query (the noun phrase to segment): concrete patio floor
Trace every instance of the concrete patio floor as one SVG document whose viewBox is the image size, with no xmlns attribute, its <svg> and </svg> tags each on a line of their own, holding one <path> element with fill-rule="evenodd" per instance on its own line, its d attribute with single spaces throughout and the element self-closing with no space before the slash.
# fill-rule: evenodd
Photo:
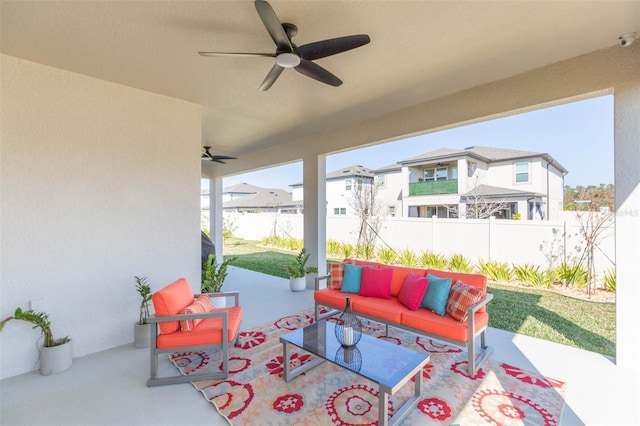
<svg viewBox="0 0 640 426">
<path fill-rule="evenodd" d="M 58 375 L 45 377 L 33 372 L 0 381 L 0 425 L 223 425 L 227 423 L 190 383 L 152 388 L 145 387 L 149 369 L 149 350 L 135 349 L 131 344 L 75 359 L 71 369 Z M 488 342 L 495 347 L 492 358 L 530 370 L 567 383 L 566 404 L 561 421 L 561 425 L 625 425 L 640 424 L 639 386 L 638 377 L 616 367 L 613 362 L 602 355 L 491 328 L 488 333 Z M 286 280 L 237 268 L 231 266 L 224 290 L 239 290 L 244 313 L 243 330 L 313 307 L 313 293 L 309 290 L 297 293 L 290 291 Z"/>
</svg>

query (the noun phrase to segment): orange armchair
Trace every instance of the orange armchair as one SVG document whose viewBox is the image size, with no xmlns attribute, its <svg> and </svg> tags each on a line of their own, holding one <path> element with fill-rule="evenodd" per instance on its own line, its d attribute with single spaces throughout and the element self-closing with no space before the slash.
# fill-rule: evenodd
<svg viewBox="0 0 640 426">
<path fill-rule="evenodd" d="M 181 278 L 152 295 L 155 314 L 148 320 L 151 324 L 150 357 L 150 376 L 146 386 L 154 386 L 190 382 L 200 380 L 224 379 L 228 377 L 229 365 L 228 349 L 237 339 L 242 317 L 242 309 L 239 305 L 239 292 L 209 293 L 194 295 L 186 279 Z M 216 372 L 165 377 L 159 377 L 158 368 L 159 355 L 163 353 L 171 353 L 179 351 L 194 351 L 197 350 L 222 350 L 222 371 Z M 233 306 L 215 309 L 211 308 L 210 297 L 233 297 Z"/>
</svg>

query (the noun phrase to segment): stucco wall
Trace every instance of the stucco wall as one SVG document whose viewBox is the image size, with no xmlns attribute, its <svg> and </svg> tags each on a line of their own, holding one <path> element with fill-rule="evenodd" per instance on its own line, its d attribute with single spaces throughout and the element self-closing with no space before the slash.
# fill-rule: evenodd
<svg viewBox="0 0 640 426">
<path fill-rule="evenodd" d="M 146 275 L 154 291 L 182 275 L 198 287 L 200 254 L 199 217 L 201 111 L 196 105 L 2 55 L 1 73 L 0 252 L 1 317 L 10 316 L 17 306 L 44 309 L 49 313 L 55 337 L 72 336 L 75 357 L 131 342 L 140 298 L 135 291 L 134 275 Z M 1 377 L 13 376 L 36 368 L 38 332 L 25 323 L 11 322 L 0 335 Z"/>
</svg>

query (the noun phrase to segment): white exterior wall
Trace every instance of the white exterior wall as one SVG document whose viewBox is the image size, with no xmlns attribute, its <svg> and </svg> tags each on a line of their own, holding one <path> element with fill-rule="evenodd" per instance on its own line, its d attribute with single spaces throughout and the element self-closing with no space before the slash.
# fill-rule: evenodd
<svg viewBox="0 0 640 426">
<path fill-rule="evenodd" d="M 299 185 L 295 186 L 292 186 L 292 200 L 295 201 L 301 201 L 304 199 L 303 192 L 303 186 Z"/>
<path fill-rule="evenodd" d="M 29 308 L 31 300 L 35 309 L 48 311 L 55 337 L 70 336 L 73 340 L 73 357 L 133 342 L 133 323 L 138 319 L 140 298 L 135 289 L 134 275 L 146 276 L 154 291 L 182 276 L 187 277 L 195 291 L 199 286 L 200 230 L 200 176 L 201 110 L 199 106 L 8 56 L 1 55 L 1 103 L 0 215 L 0 284 L 2 291 L 0 318 L 12 315 L 16 307 Z M 0 362 L 2 379 L 35 369 L 38 356 L 36 345 L 40 334 L 27 323 L 13 320 L 0 335 Z"/>
<path fill-rule="evenodd" d="M 345 180 L 339 180 L 333 179 L 326 182 L 326 198 L 327 204 L 326 209 L 326 216 L 334 216 L 334 208 L 346 208 L 346 215 L 353 215 L 354 211 L 350 205 L 350 200 L 352 196 L 352 192 L 345 190 Z M 354 185 L 353 179 L 351 184 Z"/>
<path fill-rule="evenodd" d="M 379 173 L 385 175 L 385 186 L 383 187 L 378 186 L 377 189 L 376 198 L 381 210 L 379 214 L 388 215 L 388 208 L 391 206 L 395 207 L 395 217 L 402 217 L 402 207 L 403 203 L 402 198 L 402 189 L 404 180 L 401 171 L 397 170 L 383 173 Z"/>
</svg>

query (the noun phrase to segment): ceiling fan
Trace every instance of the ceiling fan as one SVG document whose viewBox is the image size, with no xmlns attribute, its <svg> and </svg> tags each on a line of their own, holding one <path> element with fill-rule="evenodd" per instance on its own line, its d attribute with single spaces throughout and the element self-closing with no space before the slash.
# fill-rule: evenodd
<svg viewBox="0 0 640 426">
<path fill-rule="evenodd" d="M 201 156 L 202 160 L 214 161 L 219 163 L 226 164 L 225 160 L 233 159 L 237 159 L 237 157 L 228 156 L 224 155 L 213 155 L 210 151 L 211 147 L 209 146 L 205 146 L 203 147 L 205 151 Z"/>
<path fill-rule="evenodd" d="M 203 56 L 221 56 L 270 57 L 275 58 L 276 62 L 260 86 L 260 91 L 266 91 L 271 87 L 285 68 L 293 68 L 300 73 L 323 83 L 336 87 L 341 85 L 342 81 L 324 68 L 313 62 L 314 60 L 333 55 L 362 46 L 370 42 L 369 36 L 365 34 L 347 36 L 310 43 L 298 47 L 291 40 L 298 32 L 297 27 L 289 23 L 281 23 L 268 1 L 256 0 L 255 7 L 263 23 L 276 45 L 276 53 L 207 52 L 198 52 Z"/>
</svg>

